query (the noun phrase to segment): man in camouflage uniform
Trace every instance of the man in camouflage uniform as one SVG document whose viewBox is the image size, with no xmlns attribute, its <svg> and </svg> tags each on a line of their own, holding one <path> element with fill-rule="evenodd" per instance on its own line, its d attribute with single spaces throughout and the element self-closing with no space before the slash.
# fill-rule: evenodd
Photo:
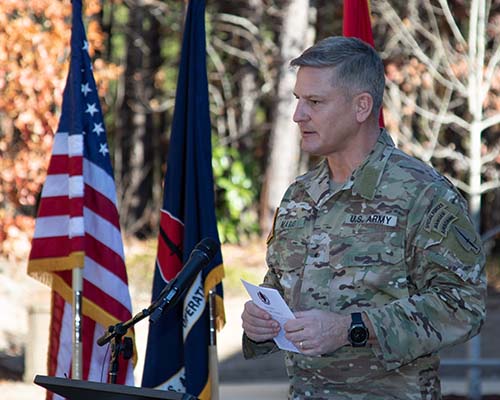
<svg viewBox="0 0 500 400">
<path fill-rule="evenodd" d="M 467 204 L 451 183 L 430 167 L 398 150 L 385 130 L 378 128 L 378 118 L 385 83 L 382 61 L 371 47 L 354 38 L 330 37 L 316 44 L 290 63 L 298 68 L 294 92 L 298 103 L 293 117 L 301 129 L 303 151 L 326 157 L 316 168 L 297 178 L 287 191 L 277 211 L 272 231 L 269 236 L 267 257 L 268 269 L 263 285 L 278 289 L 297 318 L 285 323 L 286 336 L 301 352 L 286 352 L 286 365 L 290 380 L 290 399 L 441 399 L 438 350 L 466 340 L 478 333 L 485 317 L 485 290 L 484 255 L 479 238 L 467 213 Z M 272 340 L 280 330 L 279 324 L 251 301 L 246 303 L 242 316 L 244 332 L 243 348 L 246 359 L 279 350 Z M 359 340 L 348 333 L 356 315 L 361 318 L 362 332 L 369 335 Z"/>
</svg>

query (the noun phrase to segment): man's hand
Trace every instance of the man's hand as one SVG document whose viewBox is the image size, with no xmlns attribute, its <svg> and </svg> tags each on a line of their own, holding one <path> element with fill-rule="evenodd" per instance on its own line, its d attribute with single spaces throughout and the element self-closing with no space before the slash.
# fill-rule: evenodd
<svg viewBox="0 0 500 400">
<path fill-rule="evenodd" d="M 280 326 L 278 322 L 272 319 L 271 315 L 257 306 L 250 300 L 245 303 L 244 310 L 241 316 L 242 320 L 242 326 L 248 338 L 256 342 L 261 342 L 273 339 L 280 332 Z"/>
<path fill-rule="evenodd" d="M 314 309 L 313 310 L 303 311 L 294 313 L 297 319 L 292 319 L 286 322 L 284 326 L 286 334 L 286 338 L 293 342 L 298 349 L 304 354 L 312 356 L 316 356 L 328 353 L 332 353 L 341 347 L 348 344 L 347 335 L 351 320 L 350 315 L 343 315 L 331 312 Z"/>
</svg>

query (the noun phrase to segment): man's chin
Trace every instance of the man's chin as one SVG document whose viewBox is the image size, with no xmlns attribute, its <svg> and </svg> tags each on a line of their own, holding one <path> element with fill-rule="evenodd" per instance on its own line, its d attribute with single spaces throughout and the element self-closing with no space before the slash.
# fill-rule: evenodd
<svg viewBox="0 0 500 400">
<path fill-rule="evenodd" d="M 309 144 L 309 145 L 302 140 L 301 145 L 301 150 L 304 151 L 304 152 L 314 156 L 319 156 L 320 154 L 320 152 L 317 146 L 313 146 Z"/>
</svg>

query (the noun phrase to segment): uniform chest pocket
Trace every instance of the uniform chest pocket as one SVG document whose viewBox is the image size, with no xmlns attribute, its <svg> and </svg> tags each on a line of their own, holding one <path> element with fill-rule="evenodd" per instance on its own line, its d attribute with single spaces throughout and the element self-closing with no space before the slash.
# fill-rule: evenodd
<svg viewBox="0 0 500 400">
<path fill-rule="evenodd" d="M 363 249 L 355 248 L 343 257 L 343 265 L 356 267 L 363 266 L 372 267 L 388 265 L 396 265 L 402 263 L 404 259 L 404 249 L 387 246 L 380 244 L 379 246 L 375 245 L 370 249 Z"/>
<path fill-rule="evenodd" d="M 370 227 L 370 229 L 360 230 L 353 234 L 339 238 L 339 240 L 343 245 L 344 250 L 342 253 L 342 265 L 349 266 L 382 266 L 388 264 L 393 265 L 402 263 L 404 258 L 405 240 L 404 232 L 399 230 L 378 228 Z"/>
<path fill-rule="evenodd" d="M 349 299 L 349 305 L 360 307 L 378 307 L 386 304 L 394 300 L 408 295 L 407 269 L 404 254 L 404 237 L 401 232 L 393 231 L 381 231 L 370 233 L 365 233 L 351 237 L 344 241 L 349 243 L 342 255 L 341 260 L 337 265 L 336 275 L 341 278 L 332 280 L 331 293 L 333 302 L 339 306 L 338 299 Z M 341 305 L 345 309 L 345 304 Z"/>
<path fill-rule="evenodd" d="M 304 263 L 307 255 L 308 239 L 303 230 L 295 229 L 284 229 L 275 232 L 273 238 L 268 244 L 267 259 L 268 266 L 272 268 L 281 285 L 286 302 L 294 309 L 299 297 L 301 283 L 303 277 Z"/>
</svg>

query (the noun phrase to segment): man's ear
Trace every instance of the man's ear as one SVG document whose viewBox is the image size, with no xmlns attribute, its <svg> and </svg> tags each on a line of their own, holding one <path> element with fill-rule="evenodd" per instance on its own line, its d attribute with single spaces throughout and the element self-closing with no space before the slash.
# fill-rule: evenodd
<svg viewBox="0 0 500 400">
<path fill-rule="evenodd" d="M 373 108 L 373 100 L 371 95 L 367 92 L 363 92 L 355 97 L 355 110 L 356 118 L 358 123 L 362 123 L 366 121 L 370 116 L 372 112 Z"/>
</svg>

